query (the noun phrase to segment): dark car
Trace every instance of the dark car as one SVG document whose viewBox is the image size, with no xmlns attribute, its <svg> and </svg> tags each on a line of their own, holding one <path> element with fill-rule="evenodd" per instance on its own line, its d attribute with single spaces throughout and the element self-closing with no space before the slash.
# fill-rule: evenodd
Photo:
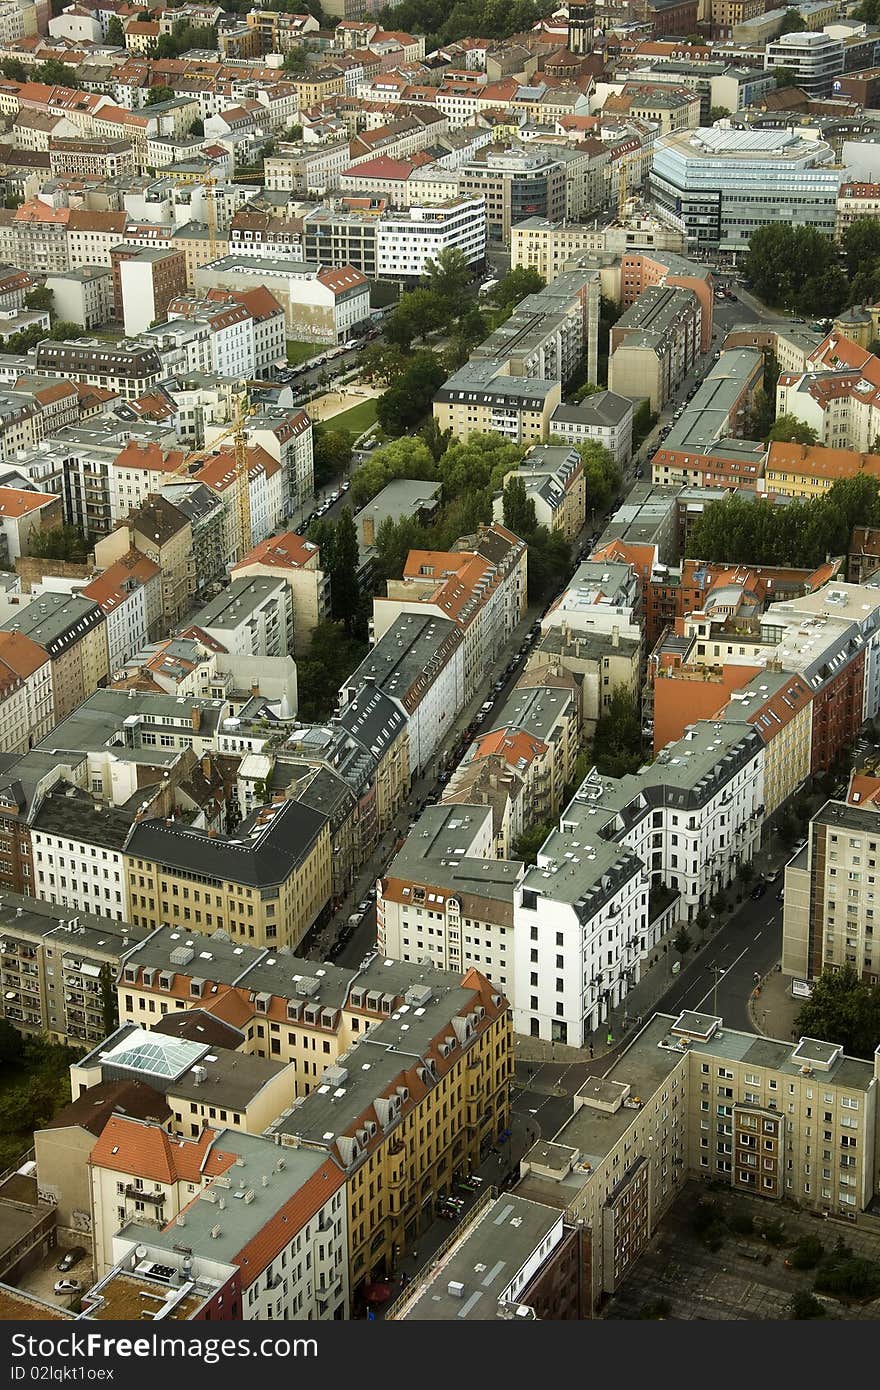
<svg viewBox="0 0 880 1390">
<path fill-rule="evenodd" d="M 766 892 L 767 886 L 764 881 L 761 881 L 756 884 L 751 893 L 751 898 L 756 900 L 762 898 Z"/>
<path fill-rule="evenodd" d="M 56 1264 L 56 1270 L 62 1273 L 65 1273 L 72 1269 L 86 1254 L 86 1250 L 83 1247 L 75 1246 L 66 1250 Z"/>
</svg>

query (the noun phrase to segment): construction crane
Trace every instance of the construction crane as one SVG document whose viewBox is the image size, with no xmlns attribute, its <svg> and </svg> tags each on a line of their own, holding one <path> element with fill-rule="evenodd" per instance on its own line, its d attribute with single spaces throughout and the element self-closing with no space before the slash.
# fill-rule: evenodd
<svg viewBox="0 0 880 1390">
<path fill-rule="evenodd" d="M 208 231 L 210 251 L 210 258 L 213 262 L 217 257 L 216 201 L 216 188 L 217 180 L 214 175 L 209 175 L 204 179 L 205 197 L 205 212 Z"/>
</svg>

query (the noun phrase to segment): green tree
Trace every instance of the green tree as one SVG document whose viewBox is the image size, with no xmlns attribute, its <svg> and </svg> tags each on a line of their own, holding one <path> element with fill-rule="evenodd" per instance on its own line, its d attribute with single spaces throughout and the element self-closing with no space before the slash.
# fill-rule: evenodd
<svg viewBox="0 0 880 1390">
<path fill-rule="evenodd" d="M 0 1067 L 6 1067 L 21 1060 L 25 1046 L 24 1039 L 14 1026 L 6 1018 L 0 1018 Z"/>
<path fill-rule="evenodd" d="M 608 708 L 600 716 L 596 725 L 593 751 L 597 770 L 604 775 L 620 777 L 637 770 L 643 762 L 641 721 L 635 697 L 622 685 L 618 685 L 613 689 Z"/>
<path fill-rule="evenodd" d="M 682 957 L 691 949 L 692 941 L 685 925 L 682 923 L 673 941 L 673 947 Z"/>
<path fill-rule="evenodd" d="M 448 447 L 452 437 L 452 432 L 451 428 L 442 431 L 436 418 L 432 415 L 420 429 L 419 436 L 426 444 L 435 462 L 439 462 Z"/>
<path fill-rule="evenodd" d="M 796 1019 L 796 1027 L 801 1034 L 841 1045 L 847 1054 L 870 1059 L 880 1042 L 880 987 L 862 981 L 853 966 L 846 965 L 837 971 L 824 971 L 814 985 L 812 997 L 804 1003 Z"/>
<path fill-rule="evenodd" d="M 389 516 L 384 518 L 376 532 L 375 545 L 375 564 L 374 579 L 378 587 L 389 579 L 402 578 L 409 550 L 427 548 L 432 544 L 433 536 L 424 529 L 415 517 L 405 516 L 396 521 Z"/>
<path fill-rule="evenodd" d="M 30 78 L 27 68 L 19 59 L 5 59 L 0 63 L 0 67 L 5 77 L 12 81 L 22 83 L 28 82 Z"/>
<path fill-rule="evenodd" d="M 347 431 L 317 424 L 313 431 L 314 476 L 316 488 L 321 488 L 332 480 L 342 476 L 350 466 L 352 457 L 352 435 Z"/>
<path fill-rule="evenodd" d="M 398 436 L 417 424 L 429 414 L 434 395 L 447 377 L 442 365 L 432 352 L 424 351 L 413 354 L 403 374 L 377 400 L 377 417 L 382 428 L 387 435 Z"/>
<path fill-rule="evenodd" d="M 407 351 L 415 339 L 424 338 L 443 325 L 445 318 L 444 305 L 430 289 L 417 288 L 403 294 L 385 324 L 385 336 L 388 341 Z"/>
<path fill-rule="evenodd" d="M 306 49 L 298 47 L 288 51 L 285 55 L 283 62 L 283 70 L 288 73 L 295 73 L 300 74 L 304 72 L 308 65 Z"/>
<path fill-rule="evenodd" d="M 173 100 L 176 95 L 172 88 L 164 85 L 152 86 L 147 93 L 145 100 L 145 106 L 151 106 Z"/>
<path fill-rule="evenodd" d="M 435 260 L 429 258 L 425 266 L 428 276 L 428 289 L 446 308 L 448 319 L 457 316 L 468 307 L 471 297 L 472 270 L 461 248 L 453 246 L 442 249 Z"/>
<path fill-rule="evenodd" d="M 48 85 L 57 85 L 77 89 L 80 85 L 73 66 L 56 59 L 51 59 L 34 68 L 31 80 Z"/>
<path fill-rule="evenodd" d="M 791 1303 L 791 1318 L 797 1320 L 804 1320 L 820 1318 L 826 1316 L 826 1310 L 819 1300 L 807 1290 L 799 1290 L 793 1297 Z"/>
<path fill-rule="evenodd" d="M 767 435 L 767 442 L 792 442 L 807 446 L 815 445 L 818 441 L 818 436 L 815 429 L 791 414 L 787 414 L 777 418 Z"/>
<path fill-rule="evenodd" d="M 622 481 L 620 470 L 612 455 L 602 444 L 595 440 L 588 440 L 575 446 L 583 462 L 586 496 L 587 513 L 603 514 L 619 493 Z"/>
<path fill-rule="evenodd" d="M 189 128 L 189 135 L 192 137 L 200 137 L 204 136 L 204 123 L 201 117 L 197 117 L 193 119 Z"/>
<path fill-rule="evenodd" d="M 541 847 L 554 828 L 553 822 L 542 822 L 525 831 L 512 843 L 512 860 L 520 860 L 528 864 L 534 864 Z"/>
<path fill-rule="evenodd" d="M 350 636 L 353 631 L 360 593 L 358 580 L 359 552 L 357 533 L 350 508 L 345 506 L 335 525 L 329 559 L 329 566 L 332 612 L 334 618 L 343 622 Z"/>
<path fill-rule="evenodd" d="M 524 479 L 514 473 L 504 486 L 502 498 L 504 525 L 518 537 L 528 539 L 537 528 L 537 521 L 534 501 L 528 494 Z"/>
<path fill-rule="evenodd" d="M 289 127 L 285 138 L 291 142 L 298 143 L 302 141 L 303 137 L 303 128 L 301 124 L 295 123 Z"/>
<path fill-rule="evenodd" d="M 297 660 L 299 695 L 298 716 L 305 722 L 320 722 L 330 717 L 336 704 L 339 688 L 360 663 L 367 652 L 367 644 L 350 637 L 343 625 L 332 621 L 325 621 L 315 626 L 307 654 Z"/>
<path fill-rule="evenodd" d="M 54 299 L 53 292 L 44 286 L 32 290 L 25 295 L 25 304 L 26 308 L 36 310 L 52 310 Z"/>
<path fill-rule="evenodd" d="M 107 24 L 106 43 L 112 46 L 121 48 L 125 46 L 125 34 L 121 21 L 117 15 L 112 15 Z"/>
<path fill-rule="evenodd" d="M 505 475 L 518 465 L 524 454 L 524 448 L 506 440 L 500 435 L 474 432 L 464 440 L 457 439 L 451 442 L 438 463 L 438 474 L 443 484 L 443 497 L 446 502 L 479 489 L 501 490 Z"/>
<path fill-rule="evenodd" d="M 779 33 L 779 38 L 790 33 L 797 33 L 804 32 L 807 28 L 806 22 L 796 8 L 788 8 L 784 17 Z"/>
<path fill-rule="evenodd" d="M 789 88 L 797 85 L 796 74 L 793 69 L 783 66 L 778 66 L 773 69 L 777 89 Z"/>
<path fill-rule="evenodd" d="M 538 292 L 545 287 L 545 280 L 534 267 L 517 267 L 501 279 L 491 293 L 492 300 L 503 310 L 512 311 L 517 304 L 527 296 Z"/>
<path fill-rule="evenodd" d="M 833 241 L 811 226 L 796 227 L 780 222 L 760 226 L 751 236 L 745 270 L 757 295 L 767 303 L 789 309 L 796 307 L 807 313 L 825 313 L 827 303 L 835 304 L 829 312 L 835 312 L 848 298 L 845 277 L 832 273 L 840 270 Z"/>
<path fill-rule="evenodd" d="M 718 121 L 722 120 L 731 116 L 731 112 L 727 107 L 716 105 L 710 108 L 708 115 L 708 123 L 711 125 Z"/>
<path fill-rule="evenodd" d="M 354 506 L 359 508 L 380 492 L 389 482 L 402 478 L 418 480 L 434 480 L 437 475 L 437 466 L 425 441 L 417 436 L 394 440 L 374 451 L 371 457 L 354 472 L 349 495 Z"/>
<path fill-rule="evenodd" d="M 558 593 L 571 571 L 571 547 L 560 531 L 551 531 L 540 525 L 528 538 L 527 569 L 528 596 L 531 603 L 544 601 Z"/>
<path fill-rule="evenodd" d="M 65 560 L 81 563 L 87 558 L 88 548 L 86 539 L 78 529 L 68 524 L 42 531 L 32 530 L 29 534 L 29 548 L 32 555 L 42 558 Z"/>
</svg>

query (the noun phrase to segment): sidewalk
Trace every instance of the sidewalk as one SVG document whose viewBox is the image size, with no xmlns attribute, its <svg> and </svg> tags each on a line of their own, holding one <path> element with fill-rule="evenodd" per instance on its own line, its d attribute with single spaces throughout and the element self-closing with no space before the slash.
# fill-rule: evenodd
<svg viewBox="0 0 880 1390">
<path fill-rule="evenodd" d="M 804 1001 L 792 997 L 790 977 L 783 974 L 777 967 L 765 976 L 758 987 L 759 993 L 754 991 L 749 1003 L 749 1014 L 756 1029 L 760 1034 L 785 1041 L 796 1040 L 800 1036 L 796 1027 L 796 1019 Z"/>
</svg>

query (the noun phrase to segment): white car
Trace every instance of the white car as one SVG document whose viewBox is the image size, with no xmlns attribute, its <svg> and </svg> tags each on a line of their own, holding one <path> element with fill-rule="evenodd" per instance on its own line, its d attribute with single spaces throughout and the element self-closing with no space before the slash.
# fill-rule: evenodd
<svg viewBox="0 0 880 1390">
<path fill-rule="evenodd" d="M 80 1280 L 66 1279 L 60 1279 L 54 1283 L 54 1293 L 57 1295 L 70 1295 L 79 1294 L 82 1290 L 82 1284 Z"/>
</svg>

